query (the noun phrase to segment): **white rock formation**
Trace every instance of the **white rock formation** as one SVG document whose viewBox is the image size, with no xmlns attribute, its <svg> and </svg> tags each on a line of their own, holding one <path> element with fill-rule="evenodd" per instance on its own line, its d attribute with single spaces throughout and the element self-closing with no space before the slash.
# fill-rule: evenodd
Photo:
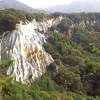
<svg viewBox="0 0 100 100">
<path fill-rule="evenodd" d="M 2 38 L 1 43 L 1 58 L 2 62 L 4 60 L 10 59 L 14 60 L 14 63 L 12 67 L 9 67 L 8 71 L 7 69 L 7 75 L 9 75 L 13 76 L 16 81 L 24 83 L 29 83 L 38 78 L 42 76 L 46 71 L 46 66 L 47 66 L 54 61 L 50 54 L 46 53 L 43 47 L 43 44 L 46 43 L 46 36 L 36 30 L 39 29 L 41 31 L 46 32 L 48 27 L 50 27 L 51 26 L 47 23 L 49 22 L 37 23 L 34 19 L 34 21 L 25 25 L 19 24 L 21 25 L 17 25 L 17 29 L 11 32 L 5 32 Z"/>
</svg>

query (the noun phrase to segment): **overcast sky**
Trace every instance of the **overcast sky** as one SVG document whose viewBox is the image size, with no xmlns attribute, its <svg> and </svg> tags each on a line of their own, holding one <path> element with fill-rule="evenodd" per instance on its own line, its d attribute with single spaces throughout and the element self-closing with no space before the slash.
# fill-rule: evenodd
<svg viewBox="0 0 100 100">
<path fill-rule="evenodd" d="M 29 5 L 34 8 L 43 8 L 57 5 L 65 5 L 70 3 L 76 0 L 17 0 L 20 1 L 28 5 Z"/>
<path fill-rule="evenodd" d="M 97 2 L 95 1 L 100 2 L 100 0 L 17 0 L 20 1 L 34 8 L 44 8 L 58 5 L 64 5 L 69 4 L 74 1 L 88 2 Z"/>
</svg>

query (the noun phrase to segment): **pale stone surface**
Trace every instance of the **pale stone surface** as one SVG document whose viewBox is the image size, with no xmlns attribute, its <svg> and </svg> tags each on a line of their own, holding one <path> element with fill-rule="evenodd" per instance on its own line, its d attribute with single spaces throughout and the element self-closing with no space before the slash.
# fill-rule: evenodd
<svg viewBox="0 0 100 100">
<path fill-rule="evenodd" d="M 54 62 L 53 57 L 52 59 L 51 55 L 44 51 L 43 44 L 46 43 L 46 36 L 43 34 L 37 31 L 37 29 L 41 31 L 46 32 L 49 26 L 51 25 L 47 22 L 45 22 L 37 23 L 34 19 L 33 22 L 29 23 L 28 23 L 25 25 L 19 24 L 21 25 L 17 25 L 17 29 L 11 32 L 5 32 L 2 38 L 1 43 L 1 59 L 2 61 L 7 59 L 11 59 L 14 60 L 14 65 L 7 70 L 7 75 L 11 75 L 16 81 L 24 83 L 29 83 L 38 78 L 42 76 L 46 71 L 46 65 L 47 67 L 50 63 Z"/>
</svg>

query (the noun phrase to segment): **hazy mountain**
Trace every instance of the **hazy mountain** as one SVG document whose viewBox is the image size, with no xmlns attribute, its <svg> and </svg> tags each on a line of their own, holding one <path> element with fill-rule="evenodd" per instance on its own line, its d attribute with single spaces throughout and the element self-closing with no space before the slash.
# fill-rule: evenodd
<svg viewBox="0 0 100 100">
<path fill-rule="evenodd" d="M 86 0 L 82 1 L 84 0 L 81 1 L 81 0 L 77 1 L 75 1 L 68 5 L 55 6 L 53 7 L 45 8 L 46 11 L 53 12 L 62 12 L 66 13 L 77 12 L 100 12 L 100 1 L 96 0 L 95 1 L 94 3 L 94 0 L 84 1 Z"/>
<path fill-rule="evenodd" d="M 33 8 L 22 3 L 16 0 L 0 0 L 0 9 L 11 8 L 13 8 L 19 10 L 23 10 L 24 11 L 33 13 L 34 12 L 45 12 L 41 10 L 33 9 Z"/>
</svg>

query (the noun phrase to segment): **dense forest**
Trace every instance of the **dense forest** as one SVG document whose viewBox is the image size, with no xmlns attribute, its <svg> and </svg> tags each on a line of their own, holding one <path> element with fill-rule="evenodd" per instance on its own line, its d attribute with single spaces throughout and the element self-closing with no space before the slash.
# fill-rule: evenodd
<svg viewBox="0 0 100 100">
<path fill-rule="evenodd" d="M 81 13 L 65 14 L 61 14 L 57 13 L 49 15 L 45 14 L 30 14 L 12 9 L 9 9 L 5 10 L 1 10 L 0 13 L 0 32 L 1 36 L 5 31 L 11 31 L 15 29 L 16 29 L 16 24 L 20 22 L 22 20 L 24 25 L 26 21 L 31 21 L 35 18 L 38 21 L 40 21 L 44 19 L 44 18 L 48 19 L 49 18 L 56 18 L 60 16 L 63 16 L 63 20 L 57 25 L 54 26 L 49 29 L 47 33 L 48 37 L 47 44 L 44 44 L 44 47 L 47 52 L 51 54 L 55 61 L 55 62 L 47 66 L 47 73 L 44 75 L 38 80 L 30 84 L 26 85 L 16 82 L 10 76 L 6 76 L 5 73 L 2 73 L 2 69 L 6 68 L 13 64 L 13 61 L 6 61 L 1 63 L 0 66 L 0 100 L 100 100 L 100 47 L 100 14 L 98 13 Z"/>
</svg>

